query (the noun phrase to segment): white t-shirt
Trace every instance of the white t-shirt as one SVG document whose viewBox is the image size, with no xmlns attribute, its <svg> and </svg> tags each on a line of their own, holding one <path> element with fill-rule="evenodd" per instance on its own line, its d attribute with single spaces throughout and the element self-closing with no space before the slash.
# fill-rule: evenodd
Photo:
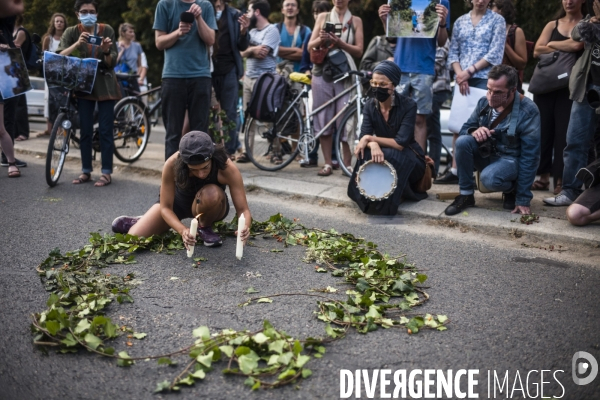
<svg viewBox="0 0 600 400">
<path fill-rule="evenodd" d="M 277 63 L 276 58 L 279 49 L 280 37 L 279 31 L 276 25 L 270 23 L 261 30 L 253 29 L 249 32 L 249 46 L 255 46 L 264 45 L 269 47 L 271 50 L 265 59 L 260 59 L 251 57 L 246 60 L 246 76 L 250 78 L 257 78 L 265 72 L 275 72 Z"/>
</svg>

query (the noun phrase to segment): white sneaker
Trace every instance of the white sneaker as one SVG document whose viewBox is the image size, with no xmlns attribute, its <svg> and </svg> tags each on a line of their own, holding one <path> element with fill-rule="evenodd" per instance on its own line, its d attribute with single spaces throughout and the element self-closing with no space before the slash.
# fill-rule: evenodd
<svg viewBox="0 0 600 400">
<path fill-rule="evenodd" d="M 551 206 L 568 206 L 570 205 L 574 202 L 564 194 L 560 193 L 560 194 L 554 197 L 547 198 L 542 201 L 545 203 Z"/>
</svg>

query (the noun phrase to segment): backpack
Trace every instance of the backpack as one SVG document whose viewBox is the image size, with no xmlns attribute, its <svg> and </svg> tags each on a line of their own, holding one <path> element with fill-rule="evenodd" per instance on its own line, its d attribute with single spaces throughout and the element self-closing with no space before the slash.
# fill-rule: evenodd
<svg viewBox="0 0 600 400">
<path fill-rule="evenodd" d="M 276 73 L 266 72 L 259 77 L 256 82 L 253 89 L 250 101 L 247 108 L 247 112 L 249 116 L 260 121 L 267 122 L 275 122 L 276 114 L 283 105 L 288 86 L 285 78 Z"/>
<path fill-rule="evenodd" d="M 25 28 L 20 28 L 25 32 L 26 36 L 26 44 L 28 41 L 29 45 L 23 55 L 24 59 L 27 69 L 31 71 L 37 71 L 41 69 L 42 64 L 40 61 L 39 50 L 35 43 L 33 43 L 32 39 L 29 33 Z"/>
</svg>

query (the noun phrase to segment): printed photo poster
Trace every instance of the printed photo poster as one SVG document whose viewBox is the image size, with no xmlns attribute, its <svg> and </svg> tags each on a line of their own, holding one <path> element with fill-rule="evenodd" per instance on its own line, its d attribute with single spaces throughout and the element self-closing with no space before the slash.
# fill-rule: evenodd
<svg viewBox="0 0 600 400">
<path fill-rule="evenodd" d="M 44 77 L 49 88 L 60 87 L 67 89 L 88 93 L 92 92 L 95 81 L 99 60 L 95 59 L 82 59 L 75 57 L 70 57 L 48 52 L 44 52 Z"/>
<path fill-rule="evenodd" d="M 29 75 L 22 52 L 20 48 L 12 48 L 5 51 L 0 51 L 0 92 L 4 100 L 23 94 L 28 91 L 32 90 Z"/>
<path fill-rule="evenodd" d="M 388 0 L 391 10 L 388 16 L 387 31 L 387 37 L 427 38 L 432 38 L 436 35 L 439 22 L 439 18 L 435 10 L 436 5 L 441 2 L 438 0 Z"/>
</svg>

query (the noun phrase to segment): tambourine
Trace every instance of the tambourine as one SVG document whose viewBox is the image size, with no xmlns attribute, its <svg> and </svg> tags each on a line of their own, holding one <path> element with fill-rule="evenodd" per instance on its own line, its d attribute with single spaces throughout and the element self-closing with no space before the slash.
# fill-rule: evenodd
<svg viewBox="0 0 600 400">
<path fill-rule="evenodd" d="M 371 201 L 385 200 L 394 192 L 397 186 L 397 174 L 395 169 L 387 160 L 382 164 L 376 163 L 372 160 L 362 164 L 357 173 L 357 184 L 360 194 Z"/>
</svg>

